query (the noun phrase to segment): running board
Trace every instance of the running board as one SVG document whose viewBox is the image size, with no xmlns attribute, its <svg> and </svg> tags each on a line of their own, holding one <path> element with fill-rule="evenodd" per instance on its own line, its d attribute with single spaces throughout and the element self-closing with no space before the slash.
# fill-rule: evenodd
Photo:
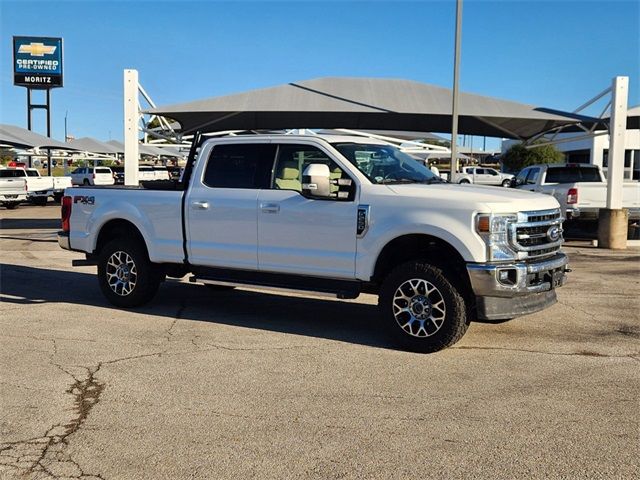
<svg viewBox="0 0 640 480">
<path fill-rule="evenodd" d="M 282 292 L 297 293 L 311 293 L 343 299 L 353 299 L 358 297 L 360 293 L 361 282 L 354 280 L 345 280 L 274 273 L 212 268 L 207 268 L 198 275 L 189 277 L 189 281 L 193 283 L 197 282 L 214 285 L 241 287 L 252 287 Z"/>
</svg>

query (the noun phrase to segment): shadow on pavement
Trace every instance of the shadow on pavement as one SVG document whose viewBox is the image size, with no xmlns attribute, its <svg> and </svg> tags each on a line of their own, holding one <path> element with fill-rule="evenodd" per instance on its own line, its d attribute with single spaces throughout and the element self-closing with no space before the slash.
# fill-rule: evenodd
<svg viewBox="0 0 640 480">
<path fill-rule="evenodd" d="M 377 306 L 338 301 L 296 297 L 239 290 L 215 293 L 200 285 L 190 285 L 173 281 L 168 281 L 161 285 L 157 296 L 149 305 L 131 310 L 136 312 L 190 321 L 202 321 L 341 341 L 370 346 L 389 347 L 376 323 L 379 319 Z M 25 304 L 64 303 L 113 309 L 117 308 L 108 303 L 99 290 L 96 276 L 91 274 L 3 264 L 0 268 L 0 291 L 3 303 Z"/>
<path fill-rule="evenodd" d="M 8 218 L 4 219 L 0 219 L 0 230 L 11 229 L 61 229 L 61 222 L 59 218 L 51 219 L 23 218 Z"/>
</svg>

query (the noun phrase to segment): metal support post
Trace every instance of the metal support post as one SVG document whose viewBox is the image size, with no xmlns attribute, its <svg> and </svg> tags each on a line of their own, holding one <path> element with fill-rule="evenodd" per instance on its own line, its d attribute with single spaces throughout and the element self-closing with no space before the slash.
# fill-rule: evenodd
<svg viewBox="0 0 640 480">
<path fill-rule="evenodd" d="M 453 92 L 452 107 L 452 122 L 451 145 L 451 175 L 449 179 L 451 180 L 454 173 L 458 171 L 457 139 L 458 131 L 458 110 L 459 88 L 459 67 L 460 59 L 461 37 L 462 15 L 462 0 L 456 0 L 456 18 L 455 41 L 454 66 Z"/>
<path fill-rule="evenodd" d="M 599 248 L 625 249 L 627 244 L 628 218 L 628 211 L 622 208 L 624 174 L 625 144 L 628 101 L 628 77 L 618 76 L 613 79 L 612 86 L 612 98 L 610 124 L 610 143 L 607 182 L 607 198 L 606 209 L 601 209 L 599 215 L 599 225 L 598 232 Z"/>
<path fill-rule="evenodd" d="M 138 95 L 138 74 L 137 70 L 127 69 L 124 72 L 124 178 L 124 184 L 138 186 L 139 149 L 138 136 L 138 125 L 140 117 Z"/>
<path fill-rule="evenodd" d="M 47 132 L 47 137 L 51 138 L 51 89 L 46 89 L 46 104 L 47 106 L 46 110 Z M 51 149 L 47 147 L 47 175 L 51 177 L 51 164 L 52 160 L 51 153 Z"/>
</svg>

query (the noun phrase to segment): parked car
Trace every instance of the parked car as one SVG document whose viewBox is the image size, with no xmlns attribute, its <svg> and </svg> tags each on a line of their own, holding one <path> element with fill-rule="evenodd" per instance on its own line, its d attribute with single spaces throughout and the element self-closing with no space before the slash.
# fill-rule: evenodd
<svg viewBox="0 0 640 480">
<path fill-rule="evenodd" d="M 516 177 L 513 184 L 516 188 L 551 195 L 561 204 L 563 211 L 567 219 L 597 220 L 600 208 L 606 208 L 607 190 L 607 182 L 598 166 L 585 164 L 550 164 L 548 165 L 535 165 L 524 168 Z M 629 210 L 629 219 L 633 221 L 640 220 L 640 183 L 636 181 L 623 182 L 623 199 L 622 206 Z"/>
<path fill-rule="evenodd" d="M 79 167 L 71 172 L 72 184 L 75 185 L 82 185 L 86 186 L 91 185 L 115 185 L 115 180 L 113 172 L 110 167 Z"/>
<path fill-rule="evenodd" d="M 154 179 L 157 180 L 170 180 L 171 178 L 168 170 L 166 166 L 153 166 L 154 175 Z"/>
<path fill-rule="evenodd" d="M 471 183 L 482 185 L 487 185 L 507 187 L 511 187 L 511 180 L 513 179 L 514 175 L 506 173 L 502 173 L 495 169 L 488 167 L 475 166 L 471 167 L 463 167 L 462 172 L 471 176 Z"/>
<path fill-rule="evenodd" d="M 123 185 L 124 183 L 124 166 L 113 166 L 111 167 L 110 167 L 112 171 L 114 176 L 114 180 L 116 185 Z"/>
<path fill-rule="evenodd" d="M 18 207 L 20 203 L 26 201 L 28 197 L 27 183 L 25 177 L 19 174 L 18 169 L 10 169 L 0 168 L 0 204 L 8 209 L 13 209 Z"/>
<path fill-rule="evenodd" d="M 446 183 L 394 146 L 369 138 L 344 136 L 249 135 L 208 139 L 201 144 L 197 160 L 188 161 L 181 188 L 168 189 L 160 182 L 143 183 L 141 188 L 78 188 L 63 201 L 59 246 L 87 254 L 80 264 L 97 264 L 98 283 L 105 297 L 117 307 L 134 307 L 151 301 L 165 276 L 181 277 L 190 273 L 193 280 L 218 289 L 238 285 L 320 292 L 343 298 L 355 298 L 362 292 L 378 294 L 382 327 L 397 346 L 414 351 L 432 352 L 457 343 L 473 319 L 504 320 L 542 310 L 556 302 L 556 289 L 565 282 L 567 258 L 562 252 L 562 217 L 558 201 L 547 195 Z"/>
<path fill-rule="evenodd" d="M 156 175 L 154 169 L 154 167 L 149 165 L 140 165 L 139 167 L 138 180 L 141 181 L 151 181 L 156 180 Z"/>
</svg>

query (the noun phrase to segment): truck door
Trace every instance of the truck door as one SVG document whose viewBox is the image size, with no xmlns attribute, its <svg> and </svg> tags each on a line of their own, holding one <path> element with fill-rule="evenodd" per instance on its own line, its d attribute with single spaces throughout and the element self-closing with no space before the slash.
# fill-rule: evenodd
<svg viewBox="0 0 640 480">
<path fill-rule="evenodd" d="M 328 153 L 313 145 L 297 144 L 279 144 L 276 161 L 270 189 L 261 190 L 258 197 L 258 265 L 260 270 L 274 272 L 338 278 L 355 278 L 357 203 L 355 199 L 355 183 L 348 186 L 333 186 L 332 199 L 310 199 L 301 194 L 302 175 L 306 166 L 312 163 L 324 163 L 328 165 L 333 180 L 350 180 L 345 172 L 330 157 Z"/>
<path fill-rule="evenodd" d="M 189 260 L 193 265 L 257 270 L 257 201 L 259 188 L 269 186 L 276 147 L 268 143 L 250 144 L 242 143 L 215 145 L 211 152 L 201 177 L 192 179 L 186 207 L 186 214 Z"/>
</svg>

